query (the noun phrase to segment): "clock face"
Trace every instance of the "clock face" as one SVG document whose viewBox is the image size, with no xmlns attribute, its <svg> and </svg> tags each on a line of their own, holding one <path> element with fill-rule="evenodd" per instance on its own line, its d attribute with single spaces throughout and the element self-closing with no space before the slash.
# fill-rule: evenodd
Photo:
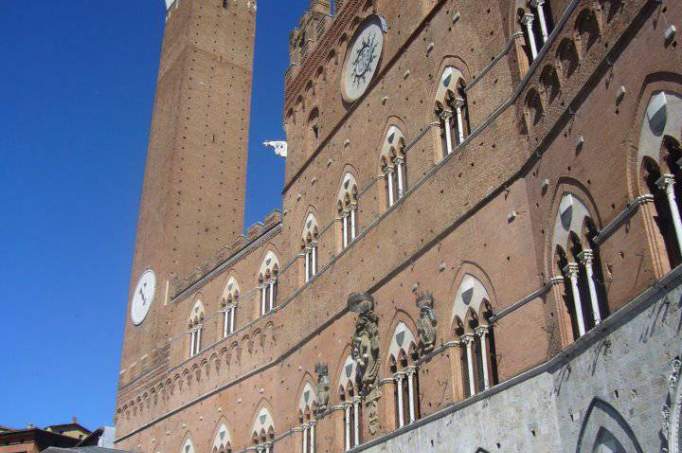
<svg viewBox="0 0 682 453">
<path fill-rule="evenodd" d="M 353 102 L 363 95 L 373 78 L 375 74 L 382 52 L 384 40 L 384 26 L 380 17 L 373 17 L 363 24 L 356 35 L 354 40 L 349 49 L 344 66 L 342 81 L 342 88 L 344 99 L 348 102 Z"/>
<path fill-rule="evenodd" d="M 138 282 L 132 297 L 131 310 L 131 320 L 134 325 L 140 325 L 145 319 L 154 300 L 156 284 L 156 277 L 154 271 L 150 269 L 143 273 Z"/>
</svg>

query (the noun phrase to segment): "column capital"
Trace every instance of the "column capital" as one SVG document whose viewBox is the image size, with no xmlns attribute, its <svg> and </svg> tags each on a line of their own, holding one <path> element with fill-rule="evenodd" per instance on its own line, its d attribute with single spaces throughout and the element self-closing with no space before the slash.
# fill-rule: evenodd
<svg viewBox="0 0 682 453">
<path fill-rule="evenodd" d="M 655 182 L 656 186 L 663 190 L 667 190 L 668 188 L 669 187 L 674 185 L 675 184 L 675 180 L 674 175 L 670 174 L 664 174 Z"/>
<path fill-rule="evenodd" d="M 457 96 L 454 101 L 454 105 L 457 109 L 461 109 L 465 105 L 465 101 L 463 97 Z"/>
<path fill-rule="evenodd" d="M 538 8 L 545 4 L 545 0 L 531 0 L 530 3 L 531 6 L 535 8 Z"/>
<path fill-rule="evenodd" d="M 461 337 L 461 339 L 462 343 L 467 346 L 473 343 L 475 339 L 475 335 L 471 334 L 466 334 Z"/>
<path fill-rule="evenodd" d="M 592 265 L 594 257 L 594 252 L 590 249 L 585 249 L 578 254 L 578 258 L 583 264 L 588 265 Z"/>
<path fill-rule="evenodd" d="M 481 336 L 482 336 L 488 333 L 489 329 L 489 327 L 485 325 L 481 325 L 477 327 L 476 327 L 475 331 L 476 335 Z"/>
<path fill-rule="evenodd" d="M 534 15 L 530 13 L 526 13 L 521 19 L 521 23 L 524 25 L 529 26 L 531 26 L 535 19 L 535 17 Z"/>
<path fill-rule="evenodd" d="M 568 274 L 569 278 L 577 277 L 577 276 L 579 272 L 579 264 L 574 262 L 571 262 L 566 265 L 563 270 L 567 274 Z"/>
<path fill-rule="evenodd" d="M 401 371 L 396 372 L 394 375 L 394 379 L 400 381 L 401 381 L 405 378 L 407 373 L 406 372 L 401 370 Z"/>
<path fill-rule="evenodd" d="M 448 121 L 453 116 L 453 112 L 449 110 L 443 109 L 439 114 L 439 118 L 444 121 Z"/>
</svg>

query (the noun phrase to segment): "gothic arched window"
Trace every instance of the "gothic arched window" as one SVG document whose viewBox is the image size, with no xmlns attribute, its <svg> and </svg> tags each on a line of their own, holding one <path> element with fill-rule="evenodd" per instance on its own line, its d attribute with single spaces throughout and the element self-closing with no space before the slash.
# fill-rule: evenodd
<svg viewBox="0 0 682 453">
<path fill-rule="evenodd" d="M 339 215 L 341 239 L 340 244 L 342 250 L 348 247 L 355 239 L 358 233 L 358 188 L 354 177 L 348 172 L 344 177 L 337 199 L 337 210 Z"/>
<path fill-rule="evenodd" d="M 189 357 L 193 357 L 201 353 L 202 345 L 203 322 L 205 316 L 203 304 L 198 300 L 195 304 L 190 315 L 189 322 L 189 334 L 190 338 L 189 351 Z"/>
<path fill-rule="evenodd" d="M 396 326 L 389 349 L 389 365 L 393 374 L 395 414 L 395 425 L 396 429 L 415 422 L 419 417 L 418 367 L 416 363 L 417 355 L 417 344 L 414 336 L 408 327 L 402 322 Z"/>
<path fill-rule="evenodd" d="M 383 177 L 385 184 L 386 207 L 391 208 L 404 194 L 406 189 L 407 175 L 406 158 L 404 150 L 405 143 L 402 131 L 397 126 L 391 126 L 388 130 L 386 137 L 383 143 L 380 157 L 381 161 L 381 177 Z"/>
<path fill-rule="evenodd" d="M 304 274 L 306 283 L 310 281 L 317 274 L 318 268 L 318 252 L 319 230 L 315 216 L 311 212 L 308 216 L 305 223 L 302 238 L 302 252 L 304 259 Z"/>
<path fill-rule="evenodd" d="M 453 332 L 460 342 L 461 373 L 462 377 L 465 397 L 469 397 L 489 388 L 497 383 L 497 363 L 495 349 L 493 326 L 489 321 L 492 315 L 492 309 L 489 295 L 482 282 L 470 274 L 465 274 L 456 294 L 453 309 Z"/>
<path fill-rule="evenodd" d="M 275 309 L 278 289 L 279 266 L 279 262 L 276 255 L 270 251 L 266 255 L 260 269 L 258 281 L 260 294 L 260 313 L 261 317 Z"/>
<path fill-rule="evenodd" d="M 312 385 L 308 381 L 305 385 L 299 400 L 299 406 L 298 410 L 299 414 L 299 420 L 301 424 L 301 453 L 316 453 L 316 421 L 314 417 L 314 409 L 316 402 L 316 394 Z"/>
<path fill-rule="evenodd" d="M 570 316 L 573 339 L 577 339 L 595 326 L 599 324 L 607 312 L 605 286 L 602 278 L 598 246 L 593 240 L 597 233 L 596 227 L 588 210 L 581 200 L 571 193 L 567 193 L 562 196 L 555 222 L 553 244 L 556 255 L 556 264 L 563 277 L 566 310 Z"/>
<path fill-rule="evenodd" d="M 451 154 L 455 147 L 463 142 L 470 133 L 468 104 L 466 90 L 466 84 L 462 73 L 457 69 L 451 66 L 446 67 L 441 76 L 436 94 L 435 105 L 435 112 L 440 123 L 441 131 L 441 143 L 442 157 Z"/>
<path fill-rule="evenodd" d="M 547 41 L 553 29 L 553 24 L 550 4 L 548 0 L 530 0 L 518 10 L 518 18 L 523 30 L 530 63 L 535 60 Z"/>
<path fill-rule="evenodd" d="M 223 316 L 223 336 L 224 338 L 235 332 L 236 328 L 236 315 L 240 292 L 237 282 L 232 276 L 228 281 L 224 291 L 221 303 Z"/>
<path fill-rule="evenodd" d="M 357 365 L 350 355 L 346 360 L 342 369 L 339 381 L 339 389 L 338 391 L 340 403 L 344 410 L 343 425 L 344 451 L 347 451 L 361 444 L 362 408 L 362 398 L 357 391 L 355 380 Z"/>
</svg>

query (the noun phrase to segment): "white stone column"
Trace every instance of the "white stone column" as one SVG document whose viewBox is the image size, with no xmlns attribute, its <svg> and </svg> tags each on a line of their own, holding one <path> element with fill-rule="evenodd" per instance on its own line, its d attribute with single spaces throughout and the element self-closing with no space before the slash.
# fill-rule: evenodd
<svg viewBox="0 0 682 453">
<path fill-rule="evenodd" d="M 234 304 L 231 308 L 230 313 L 230 329 L 229 333 L 233 333 L 235 329 L 235 328 L 236 306 Z"/>
<path fill-rule="evenodd" d="M 357 227 L 356 223 L 357 213 L 356 215 L 357 209 L 357 203 L 353 203 L 351 206 L 350 216 L 351 218 L 351 240 L 355 239 L 357 235 Z"/>
<path fill-rule="evenodd" d="M 490 386 L 489 371 L 489 360 L 490 358 L 488 349 L 487 340 L 488 328 L 485 326 L 478 327 L 476 332 L 479 337 L 481 348 L 483 375 L 484 390 L 488 390 Z"/>
<path fill-rule="evenodd" d="M 465 105 L 464 98 L 458 97 L 455 102 L 456 113 L 457 133 L 457 145 L 462 144 L 465 138 L 464 121 L 464 114 L 463 110 Z"/>
<path fill-rule="evenodd" d="M 194 356 L 195 344 L 195 331 L 193 328 L 190 332 L 190 352 L 189 356 L 192 357 Z"/>
<path fill-rule="evenodd" d="M 547 42 L 549 35 L 549 33 L 545 13 L 544 8 L 545 0 L 532 0 L 530 5 L 536 8 L 540 24 L 541 32 L 542 36 L 543 44 Z"/>
<path fill-rule="evenodd" d="M 533 27 L 534 18 L 533 14 L 525 14 L 522 19 L 522 24 L 525 25 L 527 33 L 532 58 L 533 62 L 537 57 L 538 53 Z"/>
<path fill-rule="evenodd" d="M 404 427 L 404 416 L 403 389 L 403 385 L 404 375 L 401 373 L 397 373 L 394 377 L 396 383 L 397 393 L 398 417 L 398 428 Z"/>
<path fill-rule="evenodd" d="M 475 379 L 473 359 L 473 344 L 474 338 L 470 335 L 465 335 L 463 340 L 464 340 L 466 346 L 467 366 L 468 371 L 470 396 L 474 396 L 476 393 Z"/>
<path fill-rule="evenodd" d="M 196 352 L 196 354 L 199 354 L 200 350 L 201 352 L 202 327 L 203 326 L 199 325 L 196 332 L 197 337 L 195 346 Z"/>
<path fill-rule="evenodd" d="M 351 408 L 351 404 L 347 403 L 344 410 L 345 414 L 344 415 L 345 437 L 345 449 L 346 451 L 350 450 L 351 446 L 351 427 L 350 422 Z"/>
<path fill-rule="evenodd" d="M 310 440 L 310 445 L 309 447 L 310 453 L 315 453 L 316 451 L 316 438 L 315 440 L 316 432 L 316 424 L 315 422 L 311 422 L 309 426 Z"/>
<path fill-rule="evenodd" d="M 407 370 L 408 386 L 408 394 L 409 402 L 408 406 L 409 410 L 409 423 L 415 422 L 416 418 L 415 402 L 415 398 L 414 377 L 416 372 L 416 368 L 411 368 Z"/>
<path fill-rule="evenodd" d="M 578 281 L 579 265 L 576 263 L 570 263 L 565 267 L 564 271 L 568 276 L 571 283 L 571 291 L 574 303 L 574 308 L 578 324 L 579 336 L 583 336 L 586 332 L 579 288 Z"/>
<path fill-rule="evenodd" d="M 266 290 L 267 284 L 263 283 L 260 289 L 261 293 L 261 315 L 264 315 L 266 312 Z"/>
<path fill-rule="evenodd" d="M 308 425 L 303 424 L 303 430 L 302 428 L 303 442 L 302 449 L 303 453 L 308 453 Z"/>
<path fill-rule="evenodd" d="M 275 282 L 275 278 L 271 276 L 271 279 L 269 283 L 269 302 L 268 306 L 269 310 L 267 311 L 272 311 L 274 307 L 274 302 L 275 294 L 274 296 Z"/>
<path fill-rule="evenodd" d="M 671 213 L 677 241 L 679 251 L 682 253 L 682 222 L 680 216 L 679 207 L 678 209 L 674 188 L 675 180 L 673 175 L 669 174 L 664 174 L 656 182 L 656 184 L 660 189 L 665 191 Z"/>
<path fill-rule="evenodd" d="M 388 191 L 388 203 L 389 207 L 393 206 L 394 202 L 394 179 L 393 168 L 389 165 L 386 170 L 387 181 Z"/>
<path fill-rule="evenodd" d="M 343 236 L 342 241 L 344 250 L 348 245 L 348 233 L 349 227 L 348 223 L 349 219 L 349 213 L 345 209 L 342 215 L 342 232 Z"/>
<path fill-rule="evenodd" d="M 304 264 L 305 278 L 305 282 L 308 282 L 310 279 L 310 248 L 306 247 L 304 254 Z"/>
<path fill-rule="evenodd" d="M 404 194 L 405 189 L 404 180 L 405 177 L 404 172 L 405 167 L 404 162 L 402 157 L 398 157 L 396 160 L 397 182 L 398 182 L 398 191 L 397 195 L 398 199 L 402 198 Z"/>
<path fill-rule="evenodd" d="M 265 447 L 264 453 L 270 453 L 271 451 L 271 443 L 267 443 L 266 442 Z"/>
<path fill-rule="evenodd" d="M 312 247 L 311 253 L 312 265 L 311 277 L 316 275 L 317 273 L 317 247 L 318 247 L 316 242 L 313 242 Z"/>
<path fill-rule="evenodd" d="M 360 445 L 360 422 L 359 417 L 360 411 L 361 397 L 355 397 L 353 401 L 353 411 L 354 415 L 353 420 L 354 420 L 353 435 L 353 441 L 354 439 L 353 445 L 354 447 Z"/>
<path fill-rule="evenodd" d="M 442 128 L 443 126 L 445 130 L 446 146 L 446 153 L 447 155 L 451 154 L 453 150 L 452 139 L 452 130 L 450 120 L 451 122 L 452 112 L 445 110 L 440 115 L 442 123 Z"/>
<path fill-rule="evenodd" d="M 598 293 L 596 287 L 593 265 L 594 261 L 594 254 L 592 250 L 586 249 L 580 253 L 579 257 L 585 267 L 586 271 L 590 296 L 590 300 L 593 313 L 593 318 L 596 326 L 601 323 L 601 317 Z"/>
</svg>

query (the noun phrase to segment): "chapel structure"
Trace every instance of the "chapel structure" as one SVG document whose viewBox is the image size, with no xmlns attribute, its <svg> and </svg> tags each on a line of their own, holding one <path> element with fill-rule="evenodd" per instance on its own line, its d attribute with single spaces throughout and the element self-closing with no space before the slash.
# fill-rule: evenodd
<svg viewBox="0 0 682 453">
<path fill-rule="evenodd" d="M 244 207 L 256 13 L 256 0 L 169 0 L 138 227 L 116 405 L 116 448 L 139 453 L 534 452 L 680 452 L 682 323 L 682 56 L 678 44 L 682 2 L 671 0 L 337 0 L 314 0 L 289 39 L 291 65 L 284 77 L 286 143 L 273 144 L 287 162 L 281 209 L 244 231 Z"/>
</svg>

